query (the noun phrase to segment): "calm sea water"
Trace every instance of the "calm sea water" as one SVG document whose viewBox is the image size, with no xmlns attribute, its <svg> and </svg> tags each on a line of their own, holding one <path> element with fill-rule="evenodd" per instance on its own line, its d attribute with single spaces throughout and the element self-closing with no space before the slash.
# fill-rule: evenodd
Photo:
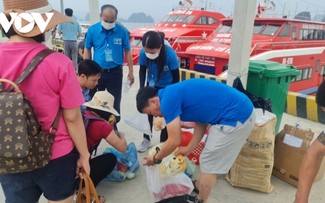
<svg viewBox="0 0 325 203">
<path fill-rule="evenodd" d="M 130 31 L 136 28 L 147 26 L 149 27 L 150 26 L 154 25 L 154 23 L 137 23 L 123 22 L 122 25 L 124 26 Z"/>
</svg>

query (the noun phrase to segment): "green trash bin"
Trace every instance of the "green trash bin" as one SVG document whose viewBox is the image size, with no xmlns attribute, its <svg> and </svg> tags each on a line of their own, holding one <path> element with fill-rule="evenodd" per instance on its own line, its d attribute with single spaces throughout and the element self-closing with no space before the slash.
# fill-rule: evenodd
<svg viewBox="0 0 325 203">
<path fill-rule="evenodd" d="M 273 113 L 277 115 L 277 121 L 275 131 L 276 135 L 278 133 L 281 122 L 282 116 L 285 108 L 289 86 L 291 81 L 295 76 L 299 74 L 295 67 L 286 65 L 280 64 L 276 62 L 263 60 L 251 60 L 249 64 L 249 71 L 247 81 L 247 90 L 252 93 L 256 95 L 264 98 L 268 98 L 271 100 Z"/>
</svg>

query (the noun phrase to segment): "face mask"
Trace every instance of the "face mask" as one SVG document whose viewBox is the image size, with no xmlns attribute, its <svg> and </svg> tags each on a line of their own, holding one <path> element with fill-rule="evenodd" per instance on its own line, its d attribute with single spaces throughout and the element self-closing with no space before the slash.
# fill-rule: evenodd
<svg viewBox="0 0 325 203">
<path fill-rule="evenodd" d="M 156 59 L 159 55 L 160 53 L 160 51 L 156 52 L 158 53 L 153 54 L 149 53 L 145 53 L 146 57 L 152 60 Z"/>
<path fill-rule="evenodd" d="M 109 23 L 102 21 L 101 24 L 104 29 L 109 30 L 114 28 L 115 26 L 115 22 L 113 23 Z"/>
</svg>

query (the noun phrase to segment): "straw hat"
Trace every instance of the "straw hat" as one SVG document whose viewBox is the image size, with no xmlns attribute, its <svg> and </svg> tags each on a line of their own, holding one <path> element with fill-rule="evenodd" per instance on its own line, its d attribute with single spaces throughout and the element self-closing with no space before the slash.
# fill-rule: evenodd
<svg viewBox="0 0 325 203">
<path fill-rule="evenodd" d="M 117 116 L 119 116 L 119 114 L 114 108 L 114 102 L 115 98 L 111 94 L 106 91 L 97 91 L 93 97 L 91 101 L 85 103 L 84 106 L 86 106 L 95 109 L 107 112 L 109 112 Z"/>
<path fill-rule="evenodd" d="M 44 20 L 47 19 L 45 13 L 52 13 L 54 14 L 47 26 L 44 32 L 48 31 L 50 28 L 55 27 L 55 26 L 64 22 L 71 22 L 71 18 L 68 17 L 53 9 L 47 0 L 3 0 L 3 7 L 5 12 L 9 17 L 9 12 L 26 13 L 41 13 Z M 22 33 L 17 30 L 16 29 L 14 25 L 13 27 L 18 35 L 26 37 L 32 37 L 41 34 L 41 32 L 35 22 L 34 28 L 29 32 L 27 33 Z M 25 20 L 23 20 L 22 25 L 26 25 L 30 23 Z"/>
</svg>

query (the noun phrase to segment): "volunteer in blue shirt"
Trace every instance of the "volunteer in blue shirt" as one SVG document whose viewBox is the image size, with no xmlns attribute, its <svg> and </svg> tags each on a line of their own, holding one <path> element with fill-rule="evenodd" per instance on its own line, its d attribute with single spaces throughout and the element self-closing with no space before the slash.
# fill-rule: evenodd
<svg viewBox="0 0 325 203">
<path fill-rule="evenodd" d="M 106 4 L 101 7 L 101 21 L 89 27 L 87 34 L 86 41 L 85 39 L 84 59 L 91 59 L 91 48 L 94 48 L 94 56 L 93 60 L 97 62 L 102 68 L 103 72 L 96 90 L 100 91 L 105 89 L 115 97 L 114 108 L 120 113 L 121 96 L 123 72 L 122 68 L 124 61 L 124 52 L 126 56 L 129 69 L 128 76 L 131 86 L 134 82 L 133 67 L 132 56 L 130 46 L 128 31 L 122 26 L 116 23 L 118 11 L 113 5 Z M 117 123 L 121 118 L 117 117 Z"/>
<path fill-rule="evenodd" d="M 142 42 L 143 48 L 140 52 L 139 62 L 140 66 L 139 73 L 140 84 L 140 88 L 144 88 L 146 80 L 146 86 L 154 87 L 160 89 L 179 81 L 179 65 L 178 58 L 175 52 L 169 45 L 165 45 L 164 37 L 164 33 L 160 32 L 152 31 L 148 31 L 143 35 Z M 142 143 L 138 148 L 138 152 L 145 152 L 151 144 L 151 139 L 150 135 L 144 134 Z M 161 132 L 160 137 L 160 141 L 162 142 L 166 141 L 168 136 L 166 127 Z M 153 122 L 153 116 L 149 114 L 148 119 L 152 130 Z"/>
<path fill-rule="evenodd" d="M 148 166 L 160 163 L 162 159 L 172 153 L 178 146 L 181 142 L 181 120 L 186 121 L 195 122 L 196 126 L 194 130 L 194 135 L 188 146 L 179 148 L 178 154 L 187 155 L 193 151 L 202 138 L 209 124 L 211 125 L 204 148 L 200 156 L 200 175 L 198 180 L 195 185 L 199 191 L 198 198 L 200 202 L 207 202 L 209 194 L 216 182 L 217 174 L 224 174 L 228 172 L 254 126 L 255 120 L 255 115 L 253 111 L 253 104 L 246 96 L 237 90 L 224 84 L 210 80 L 204 79 L 191 79 L 168 86 L 164 89 L 159 90 L 152 87 L 147 87 L 140 89 L 137 95 L 137 107 L 140 112 L 155 116 L 162 116 L 166 119 L 168 134 L 168 138 L 160 151 L 153 156 L 144 157 Z"/>
<path fill-rule="evenodd" d="M 62 38 L 64 45 L 64 54 L 66 55 L 73 61 L 76 72 L 77 72 L 78 64 L 78 47 L 77 40 L 78 38 L 81 34 L 81 28 L 79 24 L 76 19 L 76 18 L 73 17 L 73 11 L 71 8 L 67 8 L 66 10 L 65 8 L 65 14 L 71 18 L 72 22 L 68 22 L 60 24 L 59 24 L 57 29 L 59 34 L 62 34 Z"/>
</svg>

